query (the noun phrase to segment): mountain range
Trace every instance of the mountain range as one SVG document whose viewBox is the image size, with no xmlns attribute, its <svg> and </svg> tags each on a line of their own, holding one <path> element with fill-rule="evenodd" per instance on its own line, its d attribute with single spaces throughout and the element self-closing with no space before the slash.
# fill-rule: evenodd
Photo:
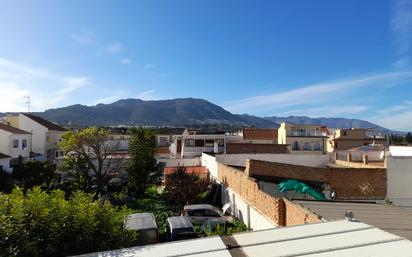
<svg viewBox="0 0 412 257">
<path fill-rule="evenodd" d="M 98 104 L 94 106 L 87 106 L 78 104 L 60 108 L 52 109 L 35 113 L 37 115 L 54 122 L 65 125 L 83 125 L 112 126 L 121 125 L 130 126 L 134 125 L 159 126 L 228 125 L 238 127 L 248 126 L 261 127 L 278 127 L 280 122 L 286 122 L 300 124 L 318 124 L 325 125 L 331 128 L 377 128 L 381 131 L 389 131 L 389 130 L 364 120 L 340 118 L 313 118 L 302 116 L 279 117 L 275 116 L 267 117 L 261 117 L 245 114 L 233 114 L 219 106 L 202 99 L 186 98 L 178 98 L 180 99 L 162 100 L 152 100 L 146 101 L 138 99 L 124 99 L 108 104 Z"/>
</svg>

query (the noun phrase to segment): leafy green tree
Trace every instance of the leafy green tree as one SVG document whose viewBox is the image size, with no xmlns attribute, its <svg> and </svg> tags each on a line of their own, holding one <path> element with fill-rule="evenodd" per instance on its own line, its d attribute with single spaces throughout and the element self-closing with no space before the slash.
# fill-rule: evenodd
<svg viewBox="0 0 412 257">
<path fill-rule="evenodd" d="M 25 192 L 19 188 L 14 188 L 11 194 L 0 194 L 0 256 L 65 256 L 119 248 L 129 246 L 131 242 L 135 240 L 137 235 L 133 232 L 123 230 L 123 220 L 130 211 L 126 209 L 119 211 L 107 202 L 99 200 L 93 200 L 93 195 L 78 191 L 67 200 L 63 190 L 54 190 L 49 193 L 42 191 L 38 186 Z"/>
<path fill-rule="evenodd" d="M 93 176 L 89 177 L 88 172 L 81 170 L 83 176 L 87 177 L 87 180 L 94 179 L 97 193 L 102 193 L 108 181 L 108 173 L 111 169 L 115 168 L 118 163 L 118 159 L 114 158 L 109 158 L 114 156 L 114 154 L 118 147 L 118 143 L 114 141 L 108 131 L 103 129 L 99 129 L 95 127 L 91 127 L 78 132 L 69 131 L 63 134 L 60 145 L 70 158 L 76 158 L 82 161 L 84 166 L 88 168 L 93 172 Z M 73 162 L 77 162 L 74 159 Z"/>
<path fill-rule="evenodd" d="M 197 199 L 199 195 L 207 190 L 210 183 L 207 179 L 201 179 L 195 175 L 186 173 L 185 167 L 181 166 L 176 168 L 175 172 L 171 174 L 166 177 L 166 186 L 169 193 L 169 197 L 171 202 L 176 203 L 181 205 L 193 203 Z"/>
<path fill-rule="evenodd" d="M 11 174 L 12 178 L 18 181 L 21 187 L 27 189 L 31 188 L 35 186 L 41 186 L 44 188 L 49 188 L 55 180 L 56 178 L 54 165 L 49 161 L 43 162 L 32 160 L 26 162 L 22 162 L 17 166 L 16 166 Z"/>
<path fill-rule="evenodd" d="M 128 184 L 129 188 L 129 192 L 139 195 L 144 195 L 148 186 L 152 183 L 156 181 L 156 179 L 160 177 L 163 171 L 164 163 L 157 163 L 157 160 L 155 159 L 156 147 L 155 135 L 153 130 L 141 127 L 131 129 L 131 136 L 129 140 L 129 149 L 130 161 L 128 170 L 129 178 Z"/>
</svg>

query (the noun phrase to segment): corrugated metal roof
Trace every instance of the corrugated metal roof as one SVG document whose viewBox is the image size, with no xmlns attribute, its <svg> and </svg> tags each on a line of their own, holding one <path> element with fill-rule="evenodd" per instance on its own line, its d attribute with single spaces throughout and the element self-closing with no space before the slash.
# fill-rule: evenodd
<svg viewBox="0 0 412 257">
<path fill-rule="evenodd" d="M 399 236 L 412 240 L 412 209 L 398 207 L 387 204 L 380 204 L 356 202 L 339 202 L 317 201 L 310 201 L 298 200 L 300 201 L 293 201 L 300 204 L 326 219 L 327 220 L 340 220 L 345 217 L 345 212 L 349 210 L 353 212 L 355 219 L 366 223 Z"/>
<path fill-rule="evenodd" d="M 157 227 L 156 222 L 153 213 L 135 213 L 137 214 L 132 214 L 127 216 L 125 224 L 125 228 L 131 230 L 137 230 L 156 229 Z"/>
<path fill-rule="evenodd" d="M 257 257 L 264 256 L 280 257 L 291 256 L 309 256 L 316 257 L 337 256 L 344 257 L 363 256 L 402 257 L 411 256 L 412 250 L 412 242 L 364 223 L 343 220 L 339 221 L 326 222 L 288 227 L 241 233 L 225 237 L 214 237 L 182 241 L 175 243 L 170 243 L 131 248 L 85 255 L 83 257 L 111 256 L 122 257 L 131 256 L 191 256 L 195 257 L 228 256 L 240 257 L 249 256 Z"/>
</svg>

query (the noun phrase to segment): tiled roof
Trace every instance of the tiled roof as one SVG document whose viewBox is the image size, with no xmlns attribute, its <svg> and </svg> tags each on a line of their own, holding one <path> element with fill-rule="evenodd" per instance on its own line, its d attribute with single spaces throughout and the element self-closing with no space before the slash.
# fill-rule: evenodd
<svg viewBox="0 0 412 257">
<path fill-rule="evenodd" d="M 244 129 L 243 130 L 243 138 L 246 140 L 277 140 L 278 138 L 278 131 L 277 129 L 267 128 L 246 128 Z"/>
<path fill-rule="evenodd" d="M 5 154 L 1 153 L 0 154 L 0 159 L 7 158 L 11 158 L 11 157 Z"/>
<path fill-rule="evenodd" d="M 42 118 L 31 114 L 25 113 L 24 114 L 24 115 L 36 122 L 50 130 L 59 131 L 67 131 L 66 129 L 60 126 Z"/>
<path fill-rule="evenodd" d="M 1 123 L 0 124 L 0 130 L 4 130 L 14 134 L 32 134 L 28 132 L 11 126 Z"/>
</svg>

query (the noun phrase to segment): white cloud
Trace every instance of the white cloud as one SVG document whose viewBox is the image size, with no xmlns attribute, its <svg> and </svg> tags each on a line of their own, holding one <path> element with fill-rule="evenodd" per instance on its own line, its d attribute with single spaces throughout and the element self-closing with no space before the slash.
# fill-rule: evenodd
<svg viewBox="0 0 412 257">
<path fill-rule="evenodd" d="M 145 64 L 143 67 L 146 69 L 155 69 L 157 66 L 154 64 Z"/>
<path fill-rule="evenodd" d="M 24 96 L 30 95 L 32 103 L 31 104 L 33 111 L 40 111 L 49 108 L 55 107 L 69 98 L 73 93 L 89 84 L 91 78 L 82 76 L 69 76 L 57 73 L 44 69 L 6 59 L 0 58 L 0 112 L 13 111 L 23 111 L 27 110 L 25 102 Z"/>
<path fill-rule="evenodd" d="M 156 100 L 160 98 L 156 95 L 156 91 L 154 90 L 148 90 L 146 91 L 145 91 L 135 96 L 137 97 L 134 98 L 138 99 L 145 100 Z"/>
<path fill-rule="evenodd" d="M 104 52 L 112 54 L 121 52 L 123 49 L 124 48 L 122 43 L 120 42 L 114 42 L 108 45 L 103 48 Z"/>
<path fill-rule="evenodd" d="M 73 34 L 72 33 L 71 38 L 78 43 L 82 45 L 93 45 L 94 43 L 94 33 L 86 29 L 84 29 L 82 28 L 80 32 L 81 33 Z"/>
<path fill-rule="evenodd" d="M 131 62 L 131 60 L 127 58 L 123 58 L 120 62 L 122 63 L 120 64 L 130 64 Z"/>
<path fill-rule="evenodd" d="M 395 130 L 406 131 L 412 131 L 412 101 L 406 101 L 401 104 L 388 107 L 384 109 L 378 110 L 376 115 L 370 119 L 373 122 L 377 123 L 381 125 Z"/>
<path fill-rule="evenodd" d="M 397 49 L 397 53 L 400 57 L 394 64 L 395 67 L 402 68 L 409 66 L 409 59 L 404 57 L 408 55 L 412 46 L 412 1 L 406 0 L 395 0 L 394 3 L 391 22 L 391 28 L 394 35 L 394 42 Z"/>
<path fill-rule="evenodd" d="M 279 110 L 280 108 L 312 104 L 319 104 L 335 100 L 339 100 L 345 94 L 352 92 L 354 88 L 365 87 L 369 86 L 373 87 L 372 91 L 376 91 L 377 87 L 388 87 L 412 80 L 412 71 L 399 71 L 397 72 L 390 72 L 374 75 L 369 75 L 353 78 L 347 78 L 340 80 L 311 85 L 273 94 L 255 96 L 231 102 L 224 104 L 225 108 L 233 112 L 243 112 L 250 113 L 268 110 Z"/>
</svg>

